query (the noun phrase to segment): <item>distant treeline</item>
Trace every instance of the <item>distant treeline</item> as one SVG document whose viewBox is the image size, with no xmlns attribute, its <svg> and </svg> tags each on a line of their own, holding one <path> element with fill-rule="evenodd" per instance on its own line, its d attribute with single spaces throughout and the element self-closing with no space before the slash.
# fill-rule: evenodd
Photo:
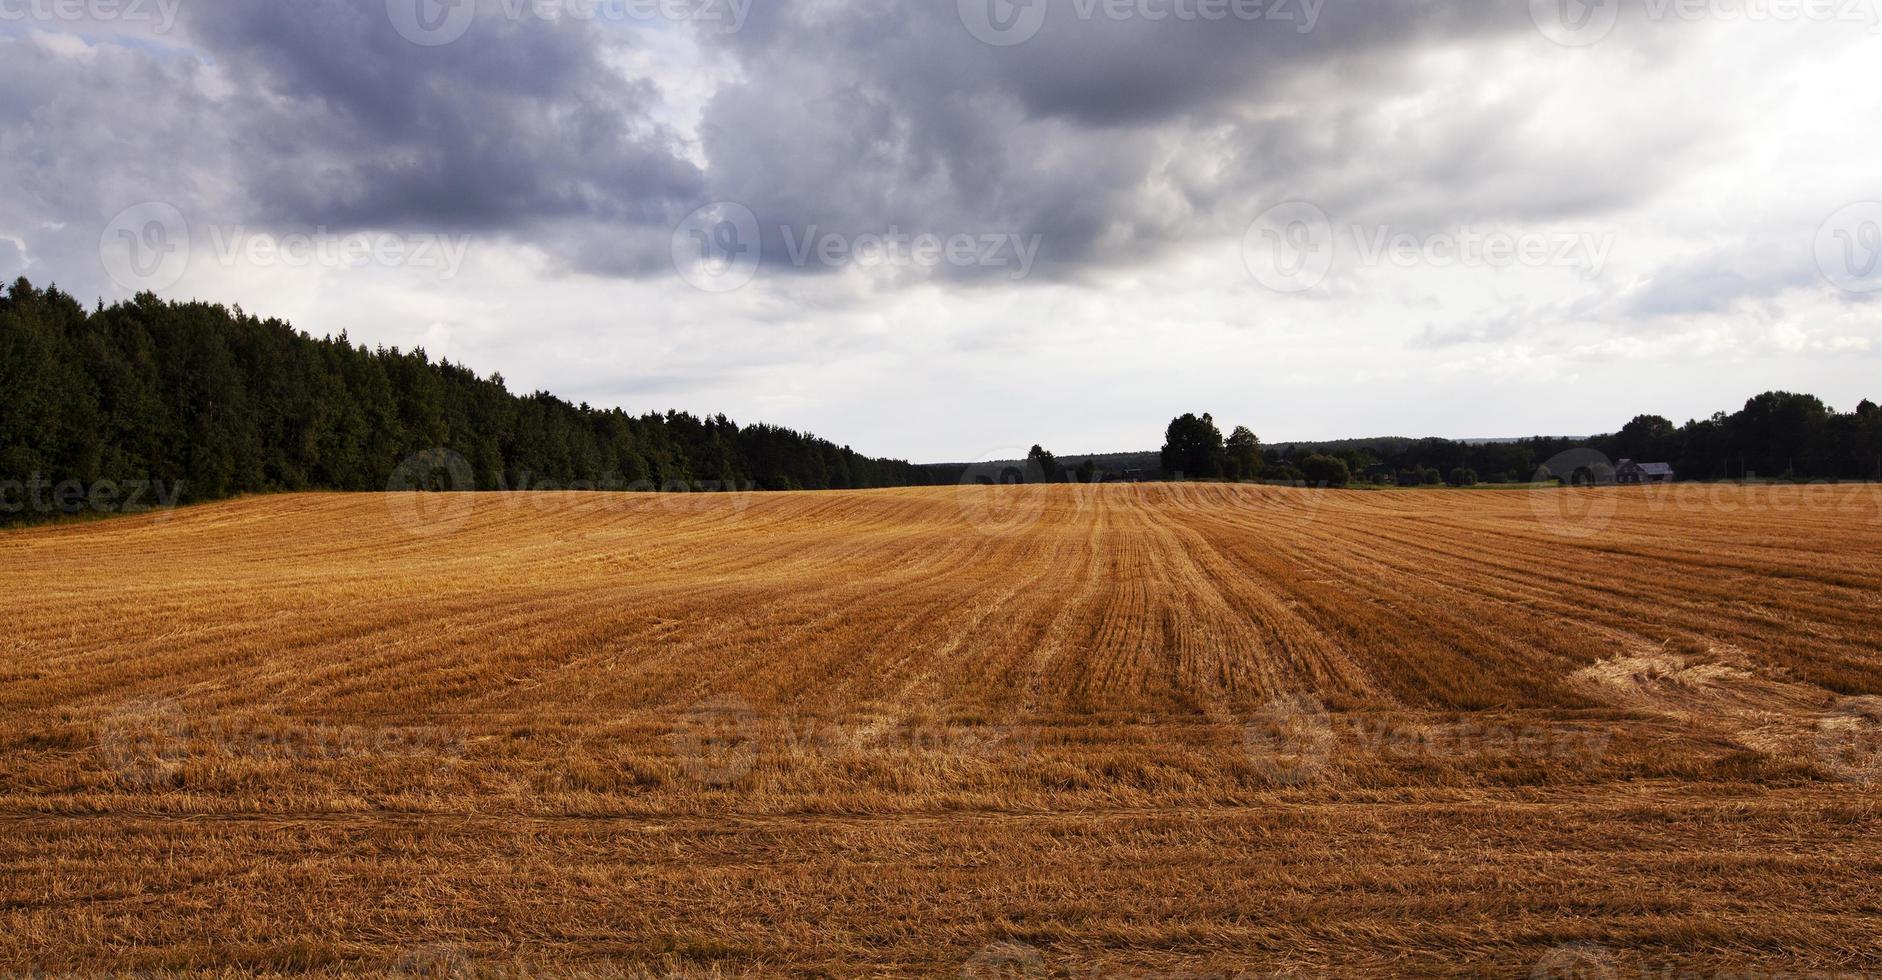
<svg viewBox="0 0 1882 980">
<path fill-rule="evenodd" d="M 1815 396 L 1772 391 L 1750 399 L 1742 410 L 1676 425 L 1661 416 L 1638 416 L 1616 433 L 1585 438 L 1535 437 L 1498 441 L 1467 441 L 1389 437 L 1264 446 L 1249 428 L 1238 425 L 1226 438 L 1210 414 L 1186 414 L 1170 422 L 1162 451 L 1061 457 L 1036 445 L 1025 461 L 936 468 L 937 482 L 1104 482 L 1122 480 L 1242 480 L 1336 486 L 1358 483 L 1409 486 L 1445 484 L 1612 481 L 1619 461 L 1672 464 L 1680 480 L 1786 479 L 1791 480 L 1882 480 L 1882 409 L 1865 399 L 1850 413 L 1835 412 Z"/>
<path fill-rule="evenodd" d="M 150 294 L 88 312 L 70 296 L 20 279 L 0 301 L 0 486 L 9 487 L 11 510 L 0 517 L 19 519 L 21 487 L 48 494 L 60 483 L 85 487 L 104 481 L 161 486 L 182 502 L 209 500 L 245 493 L 310 489 L 383 490 L 393 483 L 470 482 L 459 489 L 607 487 L 626 489 L 842 489 L 920 484 L 930 471 L 905 462 L 870 458 L 801 432 L 675 412 L 640 415 L 571 404 L 545 393 L 515 396 L 497 374 L 482 379 L 464 366 L 429 359 L 423 350 L 367 349 L 340 337 L 315 338 L 278 320 L 262 320 L 219 305 L 165 302 Z"/>
<path fill-rule="evenodd" d="M 1538 437 L 1502 442 L 1388 438 L 1268 447 L 1240 425 L 1226 439 L 1209 415 L 1185 415 L 1171 422 L 1162 452 L 1059 458 L 1037 445 L 1025 461 L 925 466 L 864 456 L 802 432 L 674 412 L 640 415 L 571 404 L 544 392 L 515 396 L 497 374 L 483 379 L 467 368 L 414 351 L 356 346 L 344 335 L 322 339 L 218 304 L 165 302 L 150 294 L 88 312 L 69 295 L 18 280 L 0 301 L 0 521 L 80 509 L 111 510 L 99 498 L 166 504 L 282 490 L 382 490 L 392 487 L 471 489 L 773 490 L 869 488 L 950 483 L 1180 479 L 1247 479 L 1328 485 L 1510 482 L 1577 477 L 1552 470 L 1571 451 L 1590 450 L 1612 459 L 1671 463 L 1681 479 L 1882 479 L 1882 410 L 1869 400 L 1842 414 L 1813 396 L 1775 391 L 1754 397 L 1740 411 L 1676 425 L 1658 416 L 1639 416 L 1616 433 L 1584 439 Z"/>
<path fill-rule="evenodd" d="M 1815 396 L 1779 391 L 1753 396 L 1741 410 L 1675 424 L 1663 416 L 1639 415 L 1615 433 L 1586 438 L 1535 437 L 1504 442 L 1469 443 L 1442 439 L 1384 440 L 1372 445 L 1292 445 L 1266 459 L 1264 471 L 1289 478 L 1301 473 L 1307 460 L 1317 455 L 1342 461 L 1355 480 L 1378 483 L 1428 483 L 1525 482 L 1537 479 L 1574 479 L 1574 473 L 1558 471 L 1575 450 L 1591 450 L 1616 463 L 1624 459 L 1672 464 L 1680 480 L 1732 480 L 1762 478 L 1800 480 L 1882 480 L 1882 410 L 1866 398 L 1851 412 L 1836 412 Z"/>
</svg>

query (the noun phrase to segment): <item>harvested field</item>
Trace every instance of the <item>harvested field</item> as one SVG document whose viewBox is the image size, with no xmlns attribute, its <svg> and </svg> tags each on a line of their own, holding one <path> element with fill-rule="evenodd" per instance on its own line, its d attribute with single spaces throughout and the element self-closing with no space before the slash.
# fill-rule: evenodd
<svg viewBox="0 0 1882 980">
<path fill-rule="evenodd" d="M 1882 489 L 1866 486 L 1367 492 L 1204 485 L 958 488 L 767 495 L 292 495 L 0 534 L 9 581 L 0 634 L 0 974 L 153 970 L 486 976 L 1461 974 L 1624 977 L 1882 969 Z"/>
</svg>

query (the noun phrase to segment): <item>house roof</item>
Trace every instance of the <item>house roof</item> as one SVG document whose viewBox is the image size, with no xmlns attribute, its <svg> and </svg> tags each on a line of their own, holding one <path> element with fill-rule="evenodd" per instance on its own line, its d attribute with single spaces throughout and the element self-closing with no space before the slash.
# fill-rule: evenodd
<svg viewBox="0 0 1882 980">
<path fill-rule="evenodd" d="M 1639 465 L 1642 471 L 1649 475 L 1661 475 L 1670 476 L 1675 472 L 1669 463 L 1644 463 Z"/>
</svg>

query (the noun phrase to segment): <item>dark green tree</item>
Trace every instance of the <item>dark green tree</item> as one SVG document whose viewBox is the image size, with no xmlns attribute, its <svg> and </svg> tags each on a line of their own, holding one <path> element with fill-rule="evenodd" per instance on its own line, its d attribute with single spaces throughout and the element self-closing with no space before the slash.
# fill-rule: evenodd
<svg viewBox="0 0 1882 980">
<path fill-rule="evenodd" d="M 1028 452 L 1026 470 L 1028 482 L 1038 481 L 1055 483 L 1061 482 L 1062 474 L 1060 465 L 1055 455 L 1046 450 L 1042 446 L 1035 444 Z"/>
<path fill-rule="evenodd" d="M 1206 413 L 1199 417 L 1193 414 L 1186 414 L 1173 420 L 1166 429 L 1166 440 L 1161 452 L 1161 464 L 1164 476 L 1171 479 L 1209 479 L 1221 475 L 1224 455 L 1223 438 L 1211 415 Z"/>
<path fill-rule="evenodd" d="M 1324 487 L 1346 487 L 1351 481 L 1351 471 L 1345 460 L 1327 454 L 1315 453 L 1302 458 L 1297 465 L 1306 482 L 1312 485 Z"/>
<path fill-rule="evenodd" d="M 1237 426 L 1225 442 L 1229 477 L 1237 479 L 1254 479 L 1260 475 L 1262 466 L 1262 447 L 1259 439 L 1247 426 Z"/>
</svg>

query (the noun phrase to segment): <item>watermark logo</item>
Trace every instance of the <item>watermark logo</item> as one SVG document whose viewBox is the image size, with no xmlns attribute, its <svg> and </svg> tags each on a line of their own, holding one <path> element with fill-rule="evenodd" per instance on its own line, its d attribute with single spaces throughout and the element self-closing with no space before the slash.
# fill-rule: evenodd
<svg viewBox="0 0 1882 980">
<path fill-rule="evenodd" d="M 722 34 L 736 33 L 743 27 L 756 0 L 487 0 L 480 12 L 477 0 L 387 0 L 387 15 L 398 33 L 413 44 L 429 47 L 446 45 L 462 39 L 482 15 L 514 23 L 524 21 L 593 23 L 628 26 L 658 22 L 687 23 L 715 29 Z"/>
<path fill-rule="evenodd" d="M 470 519 L 475 509 L 475 475 L 470 463 L 462 455 L 447 449 L 435 448 L 410 455 L 397 466 L 388 480 L 386 502 L 394 521 L 407 532 L 423 537 L 447 534 L 461 529 Z"/>
<path fill-rule="evenodd" d="M 1536 963 L 1530 973 L 1532 980 L 1617 980 L 1619 973 L 1616 958 L 1610 950 L 1594 944 L 1577 943 L 1558 946 L 1545 953 Z"/>
<path fill-rule="evenodd" d="M 983 534 L 998 536 L 1014 534 L 1032 527 L 1041 519 L 1047 505 L 1047 493 L 1041 485 L 1047 483 L 1048 475 L 1039 461 L 1029 458 L 1028 451 L 1007 449 L 984 456 L 966 465 L 956 490 L 958 512 L 972 526 Z"/>
<path fill-rule="evenodd" d="M 435 978 L 435 980 L 472 977 L 476 972 L 473 956 L 464 947 L 448 943 L 433 943 L 407 950 L 388 970 L 390 976 Z"/>
<path fill-rule="evenodd" d="M 754 484 L 731 481 L 690 481 L 670 480 L 655 486 L 649 483 L 628 487 L 630 492 L 655 492 L 659 507 L 669 515 L 684 518 L 704 518 L 731 524 L 739 522 L 762 491 Z"/>
<path fill-rule="evenodd" d="M 97 732 L 101 759 L 116 772 L 120 782 L 131 789 L 152 789 L 174 785 L 181 779 L 181 770 L 189 755 L 189 728 L 187 716 L 179 702 L 166 698 L 145 698 L 123 705 L 103 720 Z"/>
<path fill-rule="evenodd" d="M 138 514 L 155 512 L 165 519 L 177 507 L 184 490 L 184 482 L 145 479 L 125 480 L 102 479 L 86 483 L 76 480 L 54 482 L 36 474 L 27 480 L 0 480 L 0 522 L 16 519 L 39 518 L 61 515 L 70 516 L 89 511 L 102 514 Z"/>
<path fill-rule="evenodd" d="M 1016 282 L 1030 275 L 1044 241 L 1041 235 L 1024 236 L 1009 232 L 977 234 L 910 233 L 893 224 L 885 232 L 839 233 L 813 224 L 801 227 L 780 223 L 774 241 L 783 244 L 782 260 L 793 268 L 854 268 L 864 270 L 1002 269 Z M 735 202 L 715 202 L 693 212 L 674 229 L 670 245 L 674 267 L 685 282 L 707 293 L 729 293 L 742 288 L 755 278 L 765 260 L 763 231 L 757 216 L 748 206 Z"/>
<path fill-rule="evenodd" d="M 410 235 L 381 232 L 337 233 L 322 225 L 309 232 L 252 232 L 240 226 L 211 226 L 209 234 L 217 262 L 226 269 L 244 265 L 256 268 L 279 267 L 293 269 L 317 268 L 335 270 L 370 266 L 435 270 L 441 280 L 455 279 L 472 244 L 469 237 L 428 234 Z"/>
<path fill-rule="evenodd" d="M 187 272 L 190 257 L 191 237 L 189 224 L 180 210 L 165 202 L 146 202 L 125 209 L 112 218 L 101 235 L 99 253 L 105 270 L 112 280 L 128 290 L 158 292 L 176 285 Z"/>
<path fill-rule="evenodd" d="M 1882 202 L 1860 202 L 1843 208 L 1831 216 L 1820 229 L 1815 240 L 1815 255 L 1817 266 L 1827 281 L 1845 292 L 1864 294 L 1882 291 Z"/>
<path fill-rule="evenodd" d="M 1043 236 L 1012 233 L 953 234 L 907 233 L 892 225 L 886 232 L 849 235 L 824 230 L 813 224 L 800 230 L 784 224 L 779 229 L 789 263 L 798 270 L 818 265 L 828 268 L 853 267 L 864 269 L 1005 269 L 1014 282 L 1029 277 L 1043 242 Z"/>
<path fill-rule="evenodd" d="M 1321 779 L 1329 766 L 1336 738 L 1330 714 L 1319 700 L 1310 696 L 1292 695 L 1272 700 L 1248 718 L 1242 728 L 1243 746 L 1258 769 L 1269 783 L 1280 786 L 1301 786 Z"/>
<path fill-rule="evenodd" d="M 1864 785 L 1873 785 L 1882 780 L 1882 697 L 1855 697 L 1842 700 L 1830 714 L 1819 720 L 1816 736 L 1818 754 L 1826 768 L 1839 778 Z"/>
<path fill-rule="evenodd" d="M 968 763 L 1017 768 L 1039 749 L 1036 729 L 1019 721 L 1007 724 L 953 724 L 939 719 L 915 719 L 869 714 L 830 721 L 786 716 L 762 727 L 767 737 L 792 759 L 817 757 L 844 761 L 870 757 L 899 759 L 926 757 L 944 760 L 947 766 Z"/>
<path fill-rule="evenodd" d="M 366 266 L 435 270 L 443 281 L 456 278 L 472 243 L 468 236 L 411 235 L 382 232 L 334 232 L 323 225 L 304 232 L 255 232 L 241 226 L 210 225 L 206 232 L 211 249 L 206 254 L 222 267 L 351 269 Z M 176 206 L 163 202 L 146 202 L 121 211 L 104 228 L 98 250 L 105 270 L 112 280 L 128 290 L 159 292 L 175 286 L 191 268 L 195 238 L 188 218 Z"/>
<path fill-rule="evenodd" d="M 967 959 L 961 968 L 960 975 L 964 980 L 1020 980 L 1024 978 L 1046 977 L 1047 973 L 1043 955 L 1040 950 L 1027 944 L 1012 942 L 998 942 L 983 948 Z"/>
<path fill-rule="evenodd" d="M 758 717 L 748 703 L 734 696 L 723 696 L 697 705 L 688 711 L 675 732 L 676 752 L 686 775 L 695 782 L 714 788 L 723 788 L 736 783 L 752 772 L 758 760 L 760 736 Z"/>
<path fill-rule="evenodd" d="M 1613 520 L 1618 507 L 1617 496 L 1599 489 L 1615 485 L 1615 467 L 1607 456 L 1593 449 L 1575 449 L 1556 455 L 1539 468 L 1534 478 L 1536 483 L 1558 482 L 1561 486 L 1540 488 L 1530 491 L 1532 509 L 1539 521 L 1557 535 L 1572 538 L 1590 538 L 1601 534 Z"/>
<path fill-rule="evenodd" d="M 1313 289 L 1326 279 L 1341 248 L 1349 248 L 1358 265 L 1366 267 L 1424 268 L 1571 268 L 1590 278 L 1598 276 L 1613 253 L 1614 234 L 1563 230 L 1513 231 L 1466 226 L 1439 232 L 1414 233 L 1388 224 L 1334 226 L 1323 209 L 1309 202 L 1294 201 L 1275 206 L 1256 218 L 1246 230 L 1242 245 L 1243 262 L 1257 282 L 1279 293 L 1299 293 Z"/>
<path fill-rule="evenodd" d="M 684 281 L 702 291 L 710 293 L 729 293 L 742 288 L 756 277 L 762 256 L 762 243 L 758 218 L 750 208 L 735 202 L 714 202 L 691 213 L 673 232 L 671 248 L 674 267 Z"/>
<path fill-rule="evenodd" d="M 149 789 L 181 785 L 186 764 L 194 759 L 249 760 L 293 760 L 300 763 L 365 759 L 435 767 L 441 772 L 457 764 L 465 756 L 462 737 L 448 730 L 418 727 L 365 727 L 299 720 L 272 715 L 260 718 L 187 714 L 181 702 L 166 698 L 148 698 L 130 702 L 113 710 L 97 724 L 97 751 L 102 762 L 116 773 L 120 783 L 130 788 Z"/>
<path fill-rule="evenodd" d="M 1606 38 L 1618 23 L 1619 0 L 1529 0 L 1530 14 L 1537 29 L 1549 40 L 1566 47 L 1578 47 L 1592 45 Z"/>
<path fill-rule="evenodd" d="M 1215 24 L 1234 21 L 1289 27 L 1298 34 L 1309 34 L 1317 25 L 1325 0 L 1069 0 L 1058 7 L 1083 22 L 1097 21 L 1196 24 Z M 1011 47 L 1034 39 L 1044 27 L 1053 0 L 958 0 L 958 12 L 962 23 L 975 39 L 994 47 Z"/>
<path fill-rule="evenodd" d="M 1047 0 L 958 0 L 958 12 L 962 23 L 974 38 L 990 46 L 1007 47 L 1022 44 L 1036 36 L 1043 27 L 1047 16 Z"/>
<path fill-rule="evenodd" d="M 459 40 L 469 31 L 476 16 L 476 0 L 386 0 L 387 14 L 396 31 L 408 41 L 417 45 L 429 47 L 446 45 Z"/>
<path fill-rule="evenodd" d="M 1318 286 L 1329 274 L 1334 258 L 1334 230 L 1327 214 L 1317 206 L 1307 202 L 1295 201 L 1277 205 L 1264 212 L 1250 224 L 1244 235 L 1242 250 L 1244 264 L 1255 280 L 1271 290 L 1282 293 L 1301 293 Z"/>
<path fill-rule="evenodd" d="M 1705 21 L 1763 24 L 1834 23 L 1866 25 L 1871 33 L 1882 32 L 1882 6 L 1874 0 L 1640 0 L 1637 14 L 1649 23 L 1677 22 L 1694 23 Z M 1612 34 L 1619 19 L 1621 0 L 1530 0 L 1531 17 L 1540 33 L 1553 42 L 1566 47 L 1583 47 L 1598 43 Z"/>
<path fill-rule="evenodd" d="M 35 22 L 78 24 L 107 22 L 121 24 L 148 24 L 155 33 L 166 34 L 174 28 L 183 0 L 0 0 L 0 23 L 31 21 Z"/>
</svg>

